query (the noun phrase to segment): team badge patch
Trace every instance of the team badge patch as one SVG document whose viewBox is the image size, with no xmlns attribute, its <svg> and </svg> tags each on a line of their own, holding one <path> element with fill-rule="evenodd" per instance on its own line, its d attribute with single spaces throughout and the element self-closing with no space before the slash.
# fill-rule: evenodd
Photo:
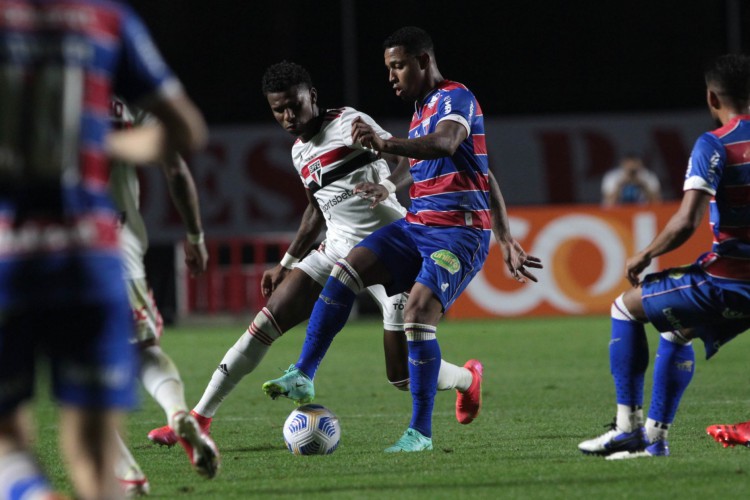
<svg viewBox="0 0 750 500">
<path fill-rule="evenodd" d="M 431 258 L 438 266 L 442 267 L 452 274 L 456 274 L 461 268 L 460 262 L 457 256 L 456 256 L 451 252 L 447 250 L 439 250 L 431 254 Z"/>
<path fill-rule="evenodd" d="M 322 185 L 320 180 L 322 164 L 320 160 L 317 160 L 308 167 L 310 175 L 313 181 L 319 185 Z"/>
</svg>

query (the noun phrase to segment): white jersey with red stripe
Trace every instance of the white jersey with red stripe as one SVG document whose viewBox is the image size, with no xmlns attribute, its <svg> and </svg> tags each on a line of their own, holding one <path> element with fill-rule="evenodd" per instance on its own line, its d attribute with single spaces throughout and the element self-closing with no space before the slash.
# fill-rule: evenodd
<svg viewBox="0 0 750 500">
<path fill-rule="evenodd" d="M 354 194 L 353 189 L 360 182 L 379 183 L 391 174 L 387 163 L 374 152 L 353 141 L 351 135 L 352 121 L 358 117 L 370 125 L 380 137 L 387 139 L 393 136 L 383 129 L 369 116 L 349 107 L 327 110 L 319 132 L 308 141 L 297 140 L 292 147 L 292 160 L 304 184 L 312 193 L 326 219 L 327 228 L 326 240 L 344 240 L 353 246 L 374 231 L 387 224 L 404 217 L 406 211 L 393 194 L 373 209 L 369 208 L 371 202 Z"/>
<path fill-rule="evenodd" d="M 137 168 L 124 162 L 112 161 L 110 172 L 110 193 L 121 216 L 122 225 L 120 233 L 120 240 L 126 267 L 126 274 L 128 279 L 140 279 L 145 278 L 145 268 L 142 260 L 148 247 L 148 237 L 145 223 L 139 209 L 140 188 Z M 113 128 L 117 129 L 128 128 L 142 124 L 150 119 L 147 114 L 139 110 L 132 110 L 121 100 L 113 98 L 110 113 Z"/>
</svg>

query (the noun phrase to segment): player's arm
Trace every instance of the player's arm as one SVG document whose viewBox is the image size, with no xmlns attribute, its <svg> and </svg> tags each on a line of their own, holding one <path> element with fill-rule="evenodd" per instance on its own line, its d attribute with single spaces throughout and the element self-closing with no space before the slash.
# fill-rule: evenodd
<svg viewBox="0 0 750 500">
<path fill-rule="evenodd" d="M 359 183 L 355 186 L 353 192 L 361 197 L 371 201 L 370 208 L 374 208 L 381 202 L 400 189 L 409 186 L 413 181 L 409 171 L 409 162 L 408 158 L 402 157 L 393 157 L 398 159 L 398 163 L 389 176 L 378 183 L 365 182 Z"/>
<path fill-rule="evenodd" d="M 264 297 L 269 297 L 290 271 L 293 265 L 300 261 L 316 241 L 320 233 L 325 226 L 325 219 L 315 199 L 310 191 L 306 189 L 308 204 L 303 214 L 301 222 L 296 234 L 281 262 L 271 269 L 264 272 L 261 282 L 262 293 Z"/>
<path fill-rule="evenodd" d="M 171 198 L 187 230 L 187 241 L 185 247 L 185 261 L 192 276 L 200 275 L 206 270 L 208 255 L 204 239 L 204 234 L 200 215 L 198 195 L 194 180 L 185 161 L 177 153 L 172 153 L 162 162 L 161 167 L 166 179 Z"/>
<path fill-rule="evenodd" d="M 161 124 L 150 124 L 127 130 L 114 131 L 108 134 L 106 142 L 107 153 L 114 158 L 140 165 L 152 164 L 161 160 L 175 150 L 184 156 L 205 146 L 208 137 L 206 124 L 197 108 L 186 95 L 181 94 L 174 97 L 152 101 L 143 106 L 144 110 L 150 112 L 160 120 Z"/>
<path fill-rule="evenodd" d="M 433 133 L 415 139 L 405 139 L 393 137 L 385 140 L 376 134 L 370 125 L 360 119 L 355 119 L 352 125 L 352 137 L 355 142 L 359 142 L 365 147 L 389 154 L 416 159 L 434 159 L 453 155 L 463 141 L 467 138 L 468 134 L 466 127 L 457 121 L 449 120 L 440 121 Z"/>
<path fill-rule="evenodd" d="M 488 175 L 490 191 L 490 208 L 493 234 L 501 249 L 505 263 L 512 277 L 521 282 L 525 282 L 527 278 L 537 283 L 538 279 L 526 268 L 543 268 L 540 258 L 527 254 L 521 246 L 511 235 L 507 212 L 503 197 L 498 184 L 491 170 Z"/>
<path fill-rule="evenodd" d="M 639 285 L 639 276 L 649 265 L 654 258 L 678 248 L 690 238 L 700 224 L 708 208 L 712 194 L 706 191 L 695 189 L 685 191 L 680 207 L 670 219 L 665 227 L 654 239 L 649 245 L 627 261 L 626 268 L 627 278 L 634 287 Z"/>
</svg>

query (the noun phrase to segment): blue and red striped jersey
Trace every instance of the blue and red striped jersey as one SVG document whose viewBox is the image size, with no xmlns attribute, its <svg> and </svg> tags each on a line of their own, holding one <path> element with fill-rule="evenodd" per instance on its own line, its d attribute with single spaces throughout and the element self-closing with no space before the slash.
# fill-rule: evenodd
<svg viewBox="0 0 750 500">
<path fill-rule="evenodd" d="M 411 140 L 434 132 L 442 120 L 455 120 L 467 129 L 467 137 L 452 156 L 426 160 L 410 159 L 410 169 L 414 182 L 410 189 L 411 205 L 406 217 L 407 222 L 432 226 L 464 226 L 485 230 L 491 228 L 489 201 L 488 163 L 482 110 L 473 94 L 461 83 L 445 80 L 416 105 L 408 136 Z"/>
<path fill-rule="evenodd" d="M 684 190 L 695 189 L 705 191 L 713 195 L 709 210 L 709 219 L 714 239 L 711 252 L 702 261 L 705 269 L 709 274 L 724 278 L 750 280 L 750 115 L 742 115 L 734 118 L 722 127 L 710 132 L 705 133 L 698 138 L 691 154 L 684 185 Z"/>
</svg>

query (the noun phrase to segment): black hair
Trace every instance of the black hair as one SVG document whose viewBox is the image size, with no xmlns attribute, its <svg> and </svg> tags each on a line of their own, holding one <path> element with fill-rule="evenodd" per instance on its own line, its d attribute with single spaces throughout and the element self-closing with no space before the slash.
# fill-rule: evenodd
<svg viewBox="0 0 750 500">
<path fill-rule="evenodd" d="M 706 83 L 715 85 L 719 87 L 719 93 L 729 99 L 733 105 L 739 108 L 745 108 L 750 101 L 750 57 L 738 54 L 728 54 L 719 57 L 704 73 Z"/>
<path fill-rule="evenodd" d="M 426 31 L 418 27 L 412 26 L 407 26 L 399 29 L 386 38 L 383 44 L 383 49 L 395 47 L 403 47 L 406 52 L 411 55 L 418 55 L 424 52 L 430 53 L 434 53 L 434 47 L 432 39 Z"/>
<path fill-rule="evenodd" d="M 281 62 L 274 64 L 267 68 L 262 79 L 262 90 L 264 95 L 272 93 L 285 91 L 294 86 L 303 85 L 309 88 L 313 88 L 312 80 L 306 69 L 299 65 L 285 60 Z"/>
</svg>

